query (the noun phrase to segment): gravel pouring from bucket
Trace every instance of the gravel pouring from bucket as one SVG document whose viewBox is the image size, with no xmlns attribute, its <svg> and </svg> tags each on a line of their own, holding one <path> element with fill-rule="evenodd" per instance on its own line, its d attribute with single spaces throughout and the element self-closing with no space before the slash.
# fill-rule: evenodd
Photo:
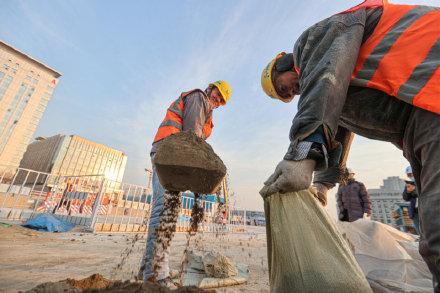
<svg viewBox="0 0 440 293">
<path fill-rule="evenodd" d="M 161 186 L 170 191 L 184 191 L 189 190 L 196 193 L 211 194 L 217 190 L 226 174 L 226 167 L 218 155 L 217 156 L 211 146 L 192 132 L 180 132 L 167 137 L 161 142 L 154 158 L 154 162 Z"/>
</svg>

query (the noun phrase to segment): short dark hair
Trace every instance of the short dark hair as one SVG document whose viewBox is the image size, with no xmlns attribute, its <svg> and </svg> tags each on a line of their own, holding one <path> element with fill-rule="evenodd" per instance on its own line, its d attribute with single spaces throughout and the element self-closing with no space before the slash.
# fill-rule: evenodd
<svg viewBox="0 0 440 293">
<path fill-rule="evenodd" d="M 273 69 L 272 76 L 272 83 L 275 84 L 275 82 L 280 73 L 288 71 L 293 71 L 294 69 L 294 62 L 293 53 L 287 53 L 289 54 L 285 54 L 275 62 Z"/>
<path fill-rule="evenodd" d="M 289 54 L 285 54 L 275 62 L 275 64 L 274 69 L 275 67 L 277 71 L 280 72 L 290 71 L 294 69 L 294 62 L 293 53 L 287 53 Z"/>
</svg>

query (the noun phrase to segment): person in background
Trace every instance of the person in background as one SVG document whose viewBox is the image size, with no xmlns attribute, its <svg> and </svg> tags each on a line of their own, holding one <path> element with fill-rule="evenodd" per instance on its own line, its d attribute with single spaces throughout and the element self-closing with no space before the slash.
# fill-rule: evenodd
<svg viewBox="0 0 440 293">
<path fill-rule="evenodd" d="M 409 213 L 409 217 L 412 219 L 415 230 L 418 235 L 420 234 L 419 222 L 418 205 L 418 193 L 417 193 L 415 181 L 413 175 L 411 166 L 408 166 L 405 171 L 409 180 L 405 180 L 406 184 L 405 188 L 402 194 L 403 199 L 406 201 L 410 202 Z"/>
<path fill-rule="evenodd" d="M 339 219 L 342 221 L 346 221 L 351 222 L 367 217 L 369 218 L 371 215 L 371 203 L 370 198 L 364 184 L 358 181 L 356 181 L 354 177 L 355 173 L 349 168 L 348 169 L 349 177 L 346 185 L 340 185 L 337 194 L 337 202 L 339 214 Z"/>
</svg>

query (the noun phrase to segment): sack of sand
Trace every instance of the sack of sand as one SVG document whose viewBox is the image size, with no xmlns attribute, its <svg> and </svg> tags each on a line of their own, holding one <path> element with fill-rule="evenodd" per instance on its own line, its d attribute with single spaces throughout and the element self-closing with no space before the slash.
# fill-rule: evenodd
<svg viewBox="0 0 440 293">
<path fill-rule="evenodd" d="M 310 189 L 302 191 L 283 194 L 274 194 L 265 199 L 264 205 L 266 218 L 270 287 L 272 292 L 280 293 L 301 292 L 355 292 L 359 293 L 372 292 L 368 283 L 362 271 L 351 252 L 348 245 L 327 213 L 313 195 L 314 190 Z"/>
</svg>

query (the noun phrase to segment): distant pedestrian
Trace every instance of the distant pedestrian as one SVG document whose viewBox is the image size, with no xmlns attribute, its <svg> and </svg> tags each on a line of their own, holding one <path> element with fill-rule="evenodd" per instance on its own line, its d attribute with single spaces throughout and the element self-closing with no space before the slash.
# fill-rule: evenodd
<svg viewBox="0 0 440 293">
<path fill-rule="evenodd" d="M 409 213 L 409 217 L 412 219 L 414 228 L 415 228 L 417 234 L 420 234 L 419 218 L 418 209 L 418 194 L 416 188 L 416 184 L 413 175 L 411 166 L 406 167 L 406 172 L 408 179 L 409 180 L 405 180 L 406 184 L 405 188 L 402 194 L 403 199 L 406 201 L 410 202 Z"/>
<path fill-rule="evenodd" d="M 344 221 L 352 222 L 362 218 L 371 216 L 371 203 L 370 198 L 364 184 L 354 179 L 355 172 L 348 168 L 349 178 L 346 185 L 339 187 L 337 194 L 337 201 L 339 213 L 339 220 Z"/>
</svg>

